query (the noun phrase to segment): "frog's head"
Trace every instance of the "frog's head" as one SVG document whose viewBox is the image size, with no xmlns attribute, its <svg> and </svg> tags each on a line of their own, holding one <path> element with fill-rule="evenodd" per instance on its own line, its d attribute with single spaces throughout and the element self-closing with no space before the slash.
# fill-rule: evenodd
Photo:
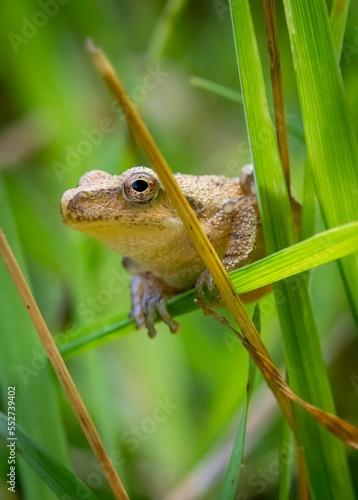
<svg viewBox="0 0 358 500">
<path fill-rule="evenodd" d="M 131 213 L 143 211 L 144 205 L 148 205 L 160 195 L 163 191 L 158 177 L 154 171 L 146 167 L 135 167 L 126 171 L 121 175 L 111 175 L 106 172 L 98 170 L 90 171 L 81 177 L 77 188 L 71 189 L 64 193 L 61 200 L 61 210 L 63 221 L 70 226 L 75 226 L 85 224 L 110 223 L 115 221 L 126 220 Z"/>
<path fill-rule="evenodd" d="M 138 239 L 148 230 L 154 232 L 164 230 L 173 217 L 178 220 L 174 210 L 164 190 L 156 173 L 147 167 L 134 167 L 119 175 L 111 175 L 98 169 L 87 173 L 80 180 L 77 188 L 66 191 L 63 195 L 61 201 L 61 212 L 64 223 L 70 227 L 96 238 L 113 247 L 110 240 L 123 241 L 120 246 L 124 246 L 126 240 L 128 245 L 138 243 Z"/>
</svg>

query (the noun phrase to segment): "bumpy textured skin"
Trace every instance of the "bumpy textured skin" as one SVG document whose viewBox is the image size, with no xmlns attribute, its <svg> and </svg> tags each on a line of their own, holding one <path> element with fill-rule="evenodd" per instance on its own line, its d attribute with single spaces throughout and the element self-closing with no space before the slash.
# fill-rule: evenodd
<svg viewBox="0 0 358 500">
<path fill-rule="evenodd" d="M 145 167 L 136 167 L 126 171 L 121 175 L 113 175 L 100 171 L 91 171 L 82 177 L 77 188 L 66 191 L 61 200 L 62 217 L 65 224 L 101 241 L 107 246 L 125 257 L 124 266 L 135 275 L 132 286 L 132 313 L 138 327 L 146 324 L 150 335 L 154 337 L 155 331 L 151 328 L 157 311 L 170 326 L 171 331 L 176 331 L 177 325 L 172 318 L 165 317 L 165 298 L 194 287 L 204 269 L 204 265 L 187 233 L 183 224 L 162 186 L 155 172 Z M 175 174 L 175 179 L 198 217 L 201 224 L 227 269 L 231 270 L 259 257 L 263 251 L 262 237 L 255 207 L 244 203 L 240 204 L 229 213 L 225 213 L 222 208 L 228 200 L 250 194 L 252 177 L 245 175 L 249 180 L 246 185 L 241 183 L 239 178 L 227 178 L 223 176 L 198 176 Z M 123 187 L 128 179 L 136 173 L 152 176 L 158 184 L 158 192 L 151 201 L 140 203 L 133 203 L 126 198 Z M 164 296 L 164 304 L 160 303 Z"/>
</svg>

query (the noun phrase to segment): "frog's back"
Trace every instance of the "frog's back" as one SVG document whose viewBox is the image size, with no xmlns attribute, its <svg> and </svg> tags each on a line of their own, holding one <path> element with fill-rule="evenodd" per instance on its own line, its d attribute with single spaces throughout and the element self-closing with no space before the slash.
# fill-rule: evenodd
<svg viewBox="0 0 358 500">
<path fill-rule="evenodd" d="M 213 214 L 220 210 L 225 202 L 229 200 L 243 195 L 244 193 L 239 178 L 230 178 L 220 175 L 206 175 L 198 176 L 176 173 L 175 177 L 181 189 L 198 217 L 207 219 L 213 216 Z"/>
</svg>

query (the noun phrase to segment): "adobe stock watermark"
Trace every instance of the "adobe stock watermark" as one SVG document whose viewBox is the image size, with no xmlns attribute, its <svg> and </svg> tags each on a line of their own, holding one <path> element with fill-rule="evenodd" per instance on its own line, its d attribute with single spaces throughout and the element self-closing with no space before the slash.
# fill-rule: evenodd
<svg viewBox="0 0 358 500">
<path fill-rule="evenodd" d="M 347 43 L 349 42 L 344 42 L 342 48 L 342 55 L 348 63 L 351 63 L 353 54 L 354 56 L 358 56 L 358 26 L 355 26 L 354 29 L 355 35 L 353 40 L 353 44 Z"/>
<path fill-rule="evenodd" d="M 351 374 L 349 377 L 349 379 L 352 384 L 354 389 L 358 396 L 358 375 L 354 374 Z"/>
<path fill-rule="evenodd" d="M 71 172 L 81 164 L 84 158 L 89 157 L 95 148 L 101 144 L 105 136 L 112 134 L 116 129 L 119 123 L 113 118 L 103 118 L 96 127 L 90 130 L 83 129 L 81 133 L 82 137 L 76 144 L 66 146 L 64 153 L 64 162 L 53 161 L 52 166 L 53 170 L 58 180 L 62 182 L 65 175 Z M 148 93 L 156 89 L 170 73 L 162 71 L 159 66 L 155 67 L 147 66 L 145 75 L 142 80 L 141 84 L 134 86 L 129 93 L 132 103 L 135 108 L 146 99 Z M 117 101 L 113 100 L 110 106 L 110 110 L 113 115 L 120 115 L 120 120 L 124 120 L 127 116 L 128 110 L 122 110 Z"/>
<path fill-rule="evenodd" d="M 26 17 L 21 17 L 21 34 L 12 32 L 7 33 L 7 37 L 15 53 L 18 54 L 22 45 L 26 45 L 37 35 L 39 30 L 47 26 L 49 20 L 57 15 L 62 5 L 66 5 L 71 0 L 41 0 L 37 2 L 40 8 L 40 9 L 36 11 L 30 19 Z"/>
<path fill-rule="evenodd" d="M 212 0 L 212 5 L 220 21 L 223 21 L 228 14 L 230 17 L 230 11 L 229 0 Z M 231 5 L 234 6 L 237 4 L 240 4 L 242 0 L 231 0 Z"/>
<path fill-rule="evenodd" d="M 128 272 L 123 269 L 117 270 L 111 270 L 111 277 L 106 287 L 99 290 L 95 296 L 90 296 L 77 305 L 77 314 L 83 319 L 83 323 L 91 323 L 95 318 L 97 313 L 102 312 L 113 300 L 115 296 L 120 294 L 124 289 L 128 287 L 132 277 Z"/>
<path fill-rule="evenodd" d="M 275 129 L 271 127 L 264 127 L 258 131 L 257 135 L 251 137 L 250 142 L 246 139 L 243 139 L 238 145 L 236 149 L 237 154 L 234 159 L 229 160 L 222 169 L 215 169 L 212 173 L 216 175 L 221 175 L 233 177 L 239 176 L 243 166 L 242 163 L 242 158 L 251 162 L 255 152 L 261 152 L 271 144 L 273 140 L 276 141 Z M 285 117 L 286 118 L 278 116 L 278 122 L 276 126 L 278 131 L 282 130 L 288 123 L 294 123 L 297 119 L 297 115 L 287 113 Z M 241 158 L 241 161 L 237 160 Z M 271 110 L 272 114 L 273 110 Z"/>
<path fill-rule="evenodd" d="M 304 451 L 304 447 L 296 447 L 293 442 L 292 444 L 285 442 L 279 452 L 278 458 L 270 460 L 266 467 L 261 467 L 247 477 L 247 485 L 251 488 L 250 493 L 243 491 L 239 491 L 236 497 L 236 500 L 248 500 L 254 496 L 264 493 L 268 486 L 272 483 L 276 482 L 281 473 L 283 472 L 284 466 L 291 464 L 295 461 L 300 451 Z"/>
<path fill-rule="evenodd" d="M 108 285 L 97 292 L 95 296 L 89 296 L 77 305 L 77 317 L 82 318 L 81 326 L 91 323 L 95 318 L 97 313 L 102 312 L 121 292 L 127 288 L 131 279 L 131 275 L 122 268 L 118 270 L 113 269 L 110 274 Z M 31 349 L 31 358 L 28 364 L 18 364 L 17 369 L 23 382 L 27 386 L 32 377 L 37 377 L 41 371 L 47 368 L 49 361 L 46 352 L 42 350 Z M 64 335 L 61 336 L 61 342 L 58 342 L 58 347 L 79 335 L 80 330 L 79 326 L 74 323 L 70 323 L 67 327 Z"/>
<path fill-rule="evenodd" d="M 127 447 L 130 452 L 136 451 L 139 447 L 140 443 L 148 439 L 157 429 L 158 425 L 166 421 L 173 412 L 179 408 L 179 405 L 171 402 L 168 396 L 165 401 L 156 398 L 156 406 L 152 412 L 151 417 L 143 419 L 139 425 L 133 426 L 121 435 L 121 441 L 124 446 Z"/>
<path fill-rule="evenodd" d="M 135 452 L 143 441 L 145 441 L 156 432 L 158 426 L 165 422 L 179 407 L 179 405 L 170 401 L 170 397 L 166 397 L 165 400 L 158 398 L 155 401 L 156 405 L 152 411 L 150 416 L 145 418 L 137 425 L 132 426 L 122 434 L 120 440 L 124 448 L 131 453 Z M 106 480 L 101 466 L 94 460 L 91 464 L 92 470 L 87 475 L 84 481 L 86 485 L 92 489 L 100 488 Z M 115 450 L 108 454 L 114 466 L 119 466 L 123 464 L 125 459 L 121 451 Z M 87 500 L 89 493 L 78 485 L 76 492 L 76 497 L 80 500 Z"/>
</svg>

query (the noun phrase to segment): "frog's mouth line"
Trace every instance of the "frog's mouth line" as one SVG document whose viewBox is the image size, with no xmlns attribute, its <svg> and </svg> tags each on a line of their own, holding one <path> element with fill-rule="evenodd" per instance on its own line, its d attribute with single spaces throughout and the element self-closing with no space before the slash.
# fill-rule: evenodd
<svg viewBox="0 0 358 500">
<path fill-rule="evenodd" d="M 86 232 L 86 228 L 120 229 L 129 230 L 137 228 L 142 229 L 150 229 L 163 230 L 167 227 L 162 222 L 158 221 L 149 221 L 148 218 L 133 218 L 132 220 L 128 220 L 124 215 L 114 215 L 106 214 L 105 217 L 97 214 L 91 215 L 81 207 L 77 207 L 76 212 L 68 210 L 68 206 L 61 207 L 61 214 L 63 222 L 68 226 L 79 231 Z"/>
</svg>

